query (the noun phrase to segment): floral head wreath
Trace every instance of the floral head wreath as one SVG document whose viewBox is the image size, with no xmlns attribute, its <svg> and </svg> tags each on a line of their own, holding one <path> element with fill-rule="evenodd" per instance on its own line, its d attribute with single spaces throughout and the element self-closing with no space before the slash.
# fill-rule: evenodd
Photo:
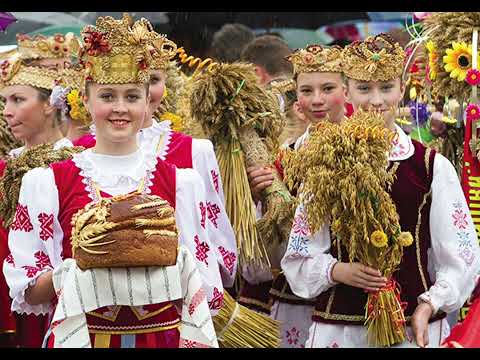
<svg viewBox="0 0 480 360">
<path fill-rule="evenodd" d="M 356 41 L 346 46 L 342 55 L 344 71 L 345 75 L 350 78 L 362 81 L 388 81 L 393 80 L 402 76 L 406 56 L 404 51 L 401 46 L 397 43 L 387 34 L 380 34 L 375 36 L 369 37 L 363 41 Z"/>
<path fill-rule="evenodd" d="M 103 84 L 147 83 L 149 79 L 149 70 L 153 59 L 148 45 L 155 40 L 155 34 L 149 30 L 149 23 L 144 19 L 135 22 L 126 12 L 121 19 L 117 20 L 109 16 L 97 18 L 96 26 L 87 25 L 82 31 L 83 45 L 79 54 L 80 62 L 85 68 L 85 80 Z"/>
<path fill-rule="evenodd" d="M 297 49 L 292 54 L 287 57 L 287 60 L 291 62 L 294 68 L 294 74 L 313 72 L 343 72 L 341 59 L 342 49 L 337 46 L 326 48 L 319 45 L 310 45 L 303 49 Z"/>
</svg>

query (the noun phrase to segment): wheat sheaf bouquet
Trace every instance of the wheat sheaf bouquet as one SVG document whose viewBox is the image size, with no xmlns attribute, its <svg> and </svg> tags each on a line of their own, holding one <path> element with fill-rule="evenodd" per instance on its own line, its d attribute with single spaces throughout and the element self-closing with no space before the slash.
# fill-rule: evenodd
<svg viewBox="0 0 480 360">
<path fill-rule="evenodd" d="M 287 241 L 293 220 L 293 208 L 294 200 L 277 173 L 273 171 L 274 181 L 263 193 L 264 215 L 257 223 L 246 170 L 247 166 L 272 166 L 279 147 L 278 142 L 285 120 L 278 105 L 278 101 L 274 94 L 263 89 L 259 84 L 253 65 L 242 63 L 216 64 L 194 78 L 191 87 L 191 96 L 190 101 L 192 118 L 201 124 L 206 133 L 215 146 L 223 183 L 226 200 L 226 209 L 239 242 L 239 260 L 241 264 L 255 264 L 265 267 L 271 267 L 267 250 Z"/>
<path fill-rule="evenodd" d="M 358 111 L 347 121 L 340 125 L 322 121 L 315 128 L 306 145 L 298 151 L 290 154 L 286 160 L 286 176 L 289 186 L 300 188 L 299 200 L 306 208 L 308 222 L 313 233 L 318 231 L 322 225 L 329 221 L 331 225 L 331 232 L 341 244 L 347 249 L 350 262 L 358 262 L 377 269 L 388 279 L 387 285 L 378 291 L 369 292 L 365 310 L 365 325 L 368 330 L 368 341 L 373 346 L 390 346 L 404 341 L 406 334 L 405 319 L 398 286 L 392 276 L 398 268 L 402 258 L 403 247 L 411 245 L 413 239 L 410 233 L 401 231 L 399 220 L 395 205 L 388 192 L 394 180 L 398 162 L 389 167 L 387 156 L 396 133 L 384 127 L 384 116 L 373 112 Z"/>
</svg>

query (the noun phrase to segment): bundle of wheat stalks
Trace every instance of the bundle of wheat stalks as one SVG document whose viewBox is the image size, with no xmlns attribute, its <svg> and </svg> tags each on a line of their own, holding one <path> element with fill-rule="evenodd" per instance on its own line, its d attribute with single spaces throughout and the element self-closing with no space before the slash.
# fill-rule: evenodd
<svg viewBox="0 0 480 360">
<path fill-rule="evenodd" d="M 253 165 L 262 166 L 271 166 L 278 150 L 278 139 L 285 120 L 279 108 L 275 95 L 259 86 L 253 65 L 238 63 L 231 64 L 216 64 L 194 78 L 191 85 L 190 100 L 192 118 L 199 122 L 215 146 L 223 183 L 226 200 L 226 209 L 237 236 L 240 263 L 245 264 L 251 263 L 266 267 L 270 265 L 266 248 L 287 240 L 293 218 L 293 199 L 277 174 L 274 183 L 265 190 L 263 202 L 266 213 L 257 225 L 254 206 L 250 193 L 246 168 Z"/>
<path fill-rule="evenodd" d="M 224 305 L 217 315 L 213 319 L 214 324 L 220 347 L 229 348 L 277 348 L 280 343 L 280 326 L 279 322 L 245 307 L 239 304 L 226 292 L 224 294 Z"/>
<path fill-rule="evenodd" d="M 331 223 L 331 231 L 346 249 L 351 262 L 359 262 L 377 269 L 389 280 L 387 286 L 376 292 L 369 292 L 366 308 L 365 324 L 368 328 L 368 337 L 371 344 L 378 346 L 388 346 L 405 340 L 405 320 L 396 283 L 391 276 L 397 270 L 402 258 L 403 247 L 411 244 L 413 240 L 410 233 L 401 233 L 399 219 L 395 205 L 388 192 L 393 182 L 398 163 L 389 169 L 387 154 L 390 150 L 394 132 L 385 128 L 383 116 L 375 113 L 358 111 L 344 124 L 321 122 L 315 128 L 307 144 L 298 151 L 290 153 L 286 159 L 286 178 L 290 186 L 300 188 L 299 201 L 305 205 L 308 221 L 312 232 L 316 232 L 326 223 Z"/>
</svg>

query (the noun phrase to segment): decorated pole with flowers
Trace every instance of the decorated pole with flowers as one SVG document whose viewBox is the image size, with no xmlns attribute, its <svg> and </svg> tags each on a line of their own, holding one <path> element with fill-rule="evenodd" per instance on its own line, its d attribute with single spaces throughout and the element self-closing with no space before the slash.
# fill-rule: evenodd
<svg viewBox="0 0 480 360">
<path fill-rule="evenodd" d="M 406 323 L 404 313 L 404 305 L 401 300 L 399 287 L 396 280 L 396 273 L 402 260 L 403 248 L 414 243 L 411 232 L 402 232 L 396 207 L 389 193 L 395 178 L 398 162 L 390 166 L 386 155 L 391 149 L 395 132 L 385 128 L 383 115 L 372 112 L 359 111 L 353 114 L 349 121 L 341 125 L 322 121 L 312 129 L 308 144 L 299 150 L 288 155 L 285 160 L 285 173 L 288 186 L 299 189 L 299 201 L 304 204 L 307 214 L 307 220 L 312 232 L 317 232 L 323 224 L 330 223 L 330 232 L 346 249 L 350 262 L 358 262 L 377 269 L 388 279 L 387 285 L 379 290 L 369 292 L 365 308 L 365 321 L 369 343 L 375 346 L 390 346 L 404 341 L 406 337 Z"/>
</svg>

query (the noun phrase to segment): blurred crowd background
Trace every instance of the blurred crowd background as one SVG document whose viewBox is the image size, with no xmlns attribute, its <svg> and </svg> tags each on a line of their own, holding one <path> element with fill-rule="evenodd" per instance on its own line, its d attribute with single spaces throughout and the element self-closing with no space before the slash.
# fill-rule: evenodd
<svg viewBox="0 0 480 360">
<path fill-rule="evenodd" d="M 222 42 L 238 42 L 247 41 L 250 37 L 271 34 L 281 37 L 286 41 L 291 49 L 301 48 L 309 44 L 344 45 L 355 40 L 361 40 L 370 35 L 387 32 L 403 45 L 410 40 L 406 29 L 412 24 L 412 12 L 129 12 L 135 20 L 144 17 L 151 21 L 157 31 L 165 34 L 182 47 L 191 55 L 202 58 L 211 57 L 221 60 L 218 48 L 222 46 Z M 93 24 L 98 16 L 110 15 L 116 18 L 121 16 L 122 12 L 10 12 L 18 20 L 9 25 L 5 32 L 0 32 L 0 51 L 1 52 L 16 43 L 15 37 L 17 33 L 50 35 L 56 33 L 72 32 L 79 35 L 82 28 L 87 24 Z"/>
</svg>

